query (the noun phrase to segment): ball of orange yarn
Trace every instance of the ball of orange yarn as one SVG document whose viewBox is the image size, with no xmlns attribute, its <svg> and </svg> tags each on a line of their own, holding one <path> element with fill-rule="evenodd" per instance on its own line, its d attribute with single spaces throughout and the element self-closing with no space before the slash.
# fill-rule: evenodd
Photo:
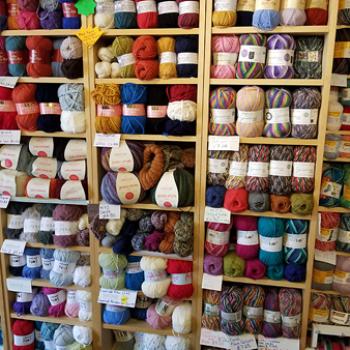
<svg viewBox="0 0 350 350">
<path fill-rule="evenodd" d="M 289 196 L 279 195 L 275 195 L 271 194 L 270 197 L 271 210 L 275 212 L 282 213 L 286 213 L 290 211 L 291 203 L 290 198 Z"/>
<path fill-rule="evenodd" d="M 18 7 L 17 0 L 8 0 L 6 1 L 7 5 L 8 17 L 7 19 L 8 29 L 13 30 L 19 29 L 19 27 L 17 19 L 17 15 L 19 10 Z"/>
<path fill-rule="evenodd" d="M 158 74 L 159 67 L 159 63 L 158 60 L 137 60 L 135 66 L 135 74 L 138 79 L 143 80 L 151 80 L 157 78 Z"/>
<path fill-rule="evenodd" d="M 171 233 L 166 233 L 162 241 L 160 242 L 159 247 L 159 251 L 165 254 L 170 254 L 174 252 L 173 247 L 175 236 L 174 232 L 169 232 Z"/>
<path fill-rule="evenodd" d="M 28 75 L 32 77 L 46 77 L 52 75 L 51 61 L 51 57 L 53 46 L 52 41 L 48 38 L 40 36 L 29 36 L 26 40 L 26 45 L 29 51 L 29 62 L 26 67 Z"/>
<path fill-rule="evenodd" d="M 132 51 L 133 54 L 136 59 L 144 60 L 153 59 L 157 57 L 157 44 L 156 40 L 153 36 L 147 35 L 143 35 L 145 36 L 140 36 L 135 40 L 133 44 Z"/>
<path fill-rule="evenodd" d="M 195 149 L 193 148 L 187 148 L 182 151 L 181 158 L 181 163 L 187 168 L 194 168 L 195 166 Z"/>
<path fill-rule="evenodd" d="M 27 182 L 25 186 L 25 195 L 26 197 L 35 198 L 46 198 L 46 197 L 41 191 L 35 192 L 37 191 L 32 191 L 36 194 L 33 195 L 33 194 L 29 189 L 29 187 L 33 181 L 39 181 L 41 182 L 40 189 L 44 188 L 49 185 L 49 192 L 48 190 L 49 197 L 47 198 L 56 198 L 56 199 L 60 198 L 60 192 L 63 185 L 65 181 L 61 179 L 44 179 L 32 177 L 29 177 Z"/>
<path fill-rule="evenodd" d="M 164 232 L 169 233 L 173 233 L 175 229 L 175 225 L 180 219 L 180 213 L 176 212 L 169 212 L 167 216 L 167 220 L 164 226 Z"/>
</svg>

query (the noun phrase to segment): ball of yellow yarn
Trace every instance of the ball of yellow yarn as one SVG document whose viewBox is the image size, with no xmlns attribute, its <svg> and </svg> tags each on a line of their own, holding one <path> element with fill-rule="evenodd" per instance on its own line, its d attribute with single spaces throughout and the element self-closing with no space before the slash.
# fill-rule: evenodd
<svg viewBox="0 0 350 350">
<path fill-rule="evenodd" d="M 230 27 L 235 26 L 237 18 L 236 7 L 236 1 L 232 0 L 227 0 L 223 5 L 222 1 L 215 0 L 214 3 L 214 10 L 212 16 L 212 22 L 214 27 Z"/>
<path fill-rule="evenodd" d="M 121 78 L 131 78 L 135 77 L 135 58 L 132 53 L 132 49 L 134 41 L 132 37 L 126 36 L 117 36 L 114 40 L 112 44 L 112 49 L 114 56 L 118 58 L 118 62 L 120 67 L 120 74 Z"/>
<path fill-rule="evenodd" d="M 171 37 L 162 37 L 157 41 L 158 55 L 160 60 L 159 71 L 159 78 L 164 79 L 176 78 L 177 75 L 176 66 L 175 39 Z"/>
</svg>

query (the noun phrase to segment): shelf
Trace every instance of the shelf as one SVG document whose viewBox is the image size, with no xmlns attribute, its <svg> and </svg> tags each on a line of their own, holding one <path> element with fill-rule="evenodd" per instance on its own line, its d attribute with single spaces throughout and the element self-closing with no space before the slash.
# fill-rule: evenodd
<svg viewBox="0 0 350 350">
<path fill-rule="evenodd" d="M 136 209 L 155 210 L 172 211 L 181 212 L 194 212 L 195 210 L 195 208 L 191 206 L 187 207 L 175 208 L 162 208 L 155 204 L 149 203 L 145 202 L 147 203 L 140 203 L 124 205 L 122 203 L 121 207 L 123 208 L 130 209 Z"/>
<path fill-rule="evenodd" d="M 318 209 L 319 212 L 328 212 L 341 213 L 345 213 L 350 214 L 350 209 L 341 207 L 336 207 L 330 208 L 322 206 L 319 206 Z"/>
<path fill-rule="evenodd" d="M 321 290 L 311 289 L 311 292 L 314 293 L 320 293 L 328 295 L 343 296 L 350 296 L 350 295 L 342 294 L 336 291 L 331 290 L 327 290 L 325 291 Z"/>
<path fill-rule="evenodd" d="M 31 198 L 23 197 L 11 197 L 10 201 L 13 202 L 33 203 L 40 204 L 60 204 L 79 205 L 83 205 L 85 206 L 89 204 L 89 200 L 70 200 L 50 199 Z"/>
<path fill-rule="evenodd" d="M 243 277 L 235 277 L 223 276 L 223 281 L 228 282 L 237 283 L 250 284 L 268 286 L 291 288 L 304 289 L 305 287 L 305 282 L 291 282 L 284 280 L 272 280 L 267 278 L 254 280 L 254 279 Z"/>
<path fill-rule="evenodd" d="M 279 213 L 271 211 L 260 212 L 250 211 L 252 210 L 248 210 L 244 211 L 235 213 L 231 213 L 231 215 L 241 215 L 263 217 L 271 217 L 287 219 L 294 219 L 311 220 L 312 216 L 313 215 L 306 215 L 304 216 L 291 213 Z"/>
<path fill-rule="evenodd" d="M 41 131 L 21 131 L 21 136 L 36 137 L 50 137 L 71 138 L 69 139 L 78 138 L 86 138 L 86 134 L 84 133 L 72 134 L 74 133 L 59 132 L 49 133 Z"/>
<path fill-rule="evenodd" d="M 275 86 L 323 86 L 323 79 L 210 79 L 210 85 L 231 85 L 240 86 L 255 85 L 262 86 L 260 85 Z"/>
<path fill-rule="evenodd" d="M 82 325 L 87 327 L 91 327 L 93 322 L 89 321 L 83 321 L 76 318 L 61 317 L 57 318 L 53 317 L 43 317 L 31 315 L 16 315 L 18 314 L 12 312 L 9 316 L 13 319 L 19 319 L 23 320 L 36 321 L 54 323 L 58 324 L 77 325 Z"/>
<path fill-rule="evenodd" d="M 81 290 L 90 291 L 90 287 L 83 287 L 75 285 L 66 286 L 60 287 L 58 287 L 49 282 L 50 281 L 39 279 L 33 279 L 32 282 L 32 286 L 35 287 L 40 287 L 55 288 L 59 288 L 67 290 Z"/>
<path fill-rule="evenodd" d="M 34 30 L 7 30 L 1 31 L 1 36 L 63 36 L 76 35 L 79 30 L 77 29 L 54 29 L 50 30 L 44 29 L 36 29 Z"/>
<path fill-rule="evenodd" d="M 159 28 L 141 29 L 137 28 L 135 29 L 103 29 L 103 36 L 112 36 L 129 35 L 133 36 L 150 35 L 161 36 L 168 35 L 172 36 L 179 35 L 199 35 L 199 29 L 197 28 L 188 29 L 178 28 Z"/>
<path fill-rule="evenodd" d="M 326 134 L 335 135 L 337 135 L 350 136 L 350 130 L 340 130 L 338 131 L 326 131 Z"/>
<path fill-rule="evenodd" d="M 54 83 L 58 84 L 73 83 L 84 83 L 84 79 L 82 78 L 74 79 L 70 79 L 62 77 L 41 77 L 37 78 L 29 77 L 20 77 L 18 81 L 18 83 L 36 83 L 34 84 L 41 83 Z"/>
<path fill-rule="evenodd" d="M 336 255 L 339 256 L 341 256 L 350 257 L 350 252 L 336 251 Z"/>
<path fill-rule="evenodd" d="M 322 35 L 328 33 L 328 26 L 279 26 L 272 30 L 268 31 L 263 31 L 251 26 L 247 27 L 234 27 L 222 28 L 212 27 L 212 34 L 246 34 L 250 33 L 271 34 L 281 33 L 294 34 L 303 34 Z"/>
<path fill-rule="evenodd" d="M 350 26 L 348 25 L 338 25 L 336 26 L 337 30 L 339 29 L 343 29 L 350 28 Z"/>
<path fill-rule="evenodd" d="M 121 139 L 124 140 L 146 141 L 152 141 L 171 142 L 197 142 L 198 139 L 197 136 L 178 136 L 150 134 L 121 134 Z"/>
<path fill-rule="evenodd" d="M 162 79 L 144 80 L 140 80 L 136 78 L 109 78 L 103 79 L 95 78 L 95 84 L 123 84 L 130 83 L 148 85 L 161 85 L 182 84 L 198 84 L 199 81 L 198 78 L 182 78 Z"/>
<path fill-rule="evenodd" d="M 338 158 L 332 159 L 324 158 L 324 161 L 327 162 L 337 162 L 348 163 L 350 162 L 350 158 Z"/>
<path fill-rule="evenodd" d="M 53 249 L 66 250 L 84 252 L 90 252 L 90 247 L 80 246 L 76 246 L 62 247 L 55 245 L 51 244 L 33 243 L 27 243 L 25 247 L 38 248 Z"/>
<path fill-rule="evenodd" d="M 240 144 L 260 144 L 281 145 L 300 145 L 317 146 L 318 144 L 318 140 L 316 139 L 306 139 L 288 138 L 278 138 L 260 137 L 252 138 L 244 137 L 240 137 Z"/>
</svg>

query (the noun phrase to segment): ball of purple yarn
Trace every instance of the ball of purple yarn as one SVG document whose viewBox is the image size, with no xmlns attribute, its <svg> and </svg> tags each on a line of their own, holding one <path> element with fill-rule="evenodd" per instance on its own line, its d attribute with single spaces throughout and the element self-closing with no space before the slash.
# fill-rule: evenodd
<svg viewBox="0 0 350 350">
<path fill-rule="evenodd" d="M 167 213 L 163 211 L 156 211 L 152 213 L 151 218 L 151 222 L 155 229 L 158 230 L 163 230 L 165 225 L 167 221 Z"/>
<path fill-rule="evenodd" d="M 204 272 L 211 275 L 222 275 L 223 273 L 223 258 L 221 257 L 217 257 L 209 255 L 206 255 L 204 258 Z"/>
<path fill-rule="evenodd" d="M 220 185 L 215 185 L 217 186 L 211 186 L 207 187 L 206 194 L 206 205 L 210 207 L 219 208 L 223 206 L 224 198 L 226 192 L 226 188 L 225 187 Z"/>
<path fill-rule="evenodd" d="M 36 294 L 33 299 L 30 310 L 33 315 L 43 317 L 47 317 L 50 304 L 48 297 L 44 294 L 40 292 L 41 293 Z"/>
<path fill-rule="evenodd" d="M 60 10 L 51 11 L 47 10 L 43 10 L 39 12 L 39 14 L 40 24 L 43 29 L 60 29 L 61 27 L 62 18 L 62 14 Z"/>
<path fill-rule="evenodd" d="M 159 246 L 164 237 L 165 234 L 163 232 L 155 231 L 153 232 L 145 238 L 144 243 L 144 248 L 149 251 L 158 251 Z"/>
<path fill-rule="evenodd" d="M 285 265 L 284 271 L 284 275 L 285 279 L 291 282 L 301 282 L 305 281 L 306 275 L 306 269 L 305 265 L 301 265 L 293 263 L 292 263 Z"/>
<path fill-rule="evenodd" d="M 279 305 L 278 291 L 274 288 L 269 288 L 266 292 L 264 306 L 265 311 L 270 311 L 270 315 L 277 316 L 273 320 L 274 322 L 269 322 L 270 319 L 264 319 L 263 328 L 263 332 L 262 332 L 265 337 L 273 338 L 280 337 L 282 333 L 281 326 L 281 320 L 278 314 L 280 310 Z M 271 320 L 272 321 L 272 317 Z"/>
</svg>

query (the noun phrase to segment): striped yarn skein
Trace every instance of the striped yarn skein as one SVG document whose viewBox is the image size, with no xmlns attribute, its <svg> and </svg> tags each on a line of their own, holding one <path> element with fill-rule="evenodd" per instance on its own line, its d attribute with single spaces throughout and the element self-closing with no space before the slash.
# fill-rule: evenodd
<svg viewBox="0 0 350 350">
<path fill-rule="evenodd" d="M 281 326 L 281 316 L 280 312 L 279 301 L 278 290 L 275 288 L 269 288 L 267 292 L 265 297 L 264 310 L 264 319 L 262 331 L 263 335 L 270 338 L 280 337 L 282 333 Z"/>
<path fill-rule="evenodd" d="M 316 148 L 311 146 L 295 146 L 294 149 L 293 167 L 292 184 L 292 191 L 298 193 L 309 193 L 313 192 L 314 188 L 314 175 L 316 159 Z"/>
<path fill-rule="evenodd" d="M 231 152 L 229 160 L 229 171 L 227 179 L 225 185 L 226 189 L 245 188 L 247 171 L 248 167 L 248 158 L 249 146 L 245 144 L 241 144 L 239 150 L 240 151 Z"/>
<path fill-rule="evenodd" d="M 336 249 L 339 251 L 350 252 L 350 215 L 348 214 L 342 214 L 341 217 L 339 230 L 337 239 L 336 244 Z"/>
<path fill-rule="evenodd" d="M 286 233 L 284 241 L 284 259 L 286 263 L 305 264 L 307 260 L 307 245 L 309 225 L 307 220 L 289 219 L 286 223 Z"/>
<path fill-rule="evenodd" d="M 220 331 L 220 308 L 219 310 L 220 302 L 220 292 L 216 291 L 208 290 L 204 290 L 203 293 L 204 311 L 202 317 L 202 327 L 213 330 Z"/>
<path fill-rule="evenodd" d="M 229 152 L 225 151 L 208 151 L 208 161 L 207 184 L 210 185 L 224 185 L 226 181 L 228 173 L 228 164 Z"/>
<path fill-rule="evenodd" d="M 322 251 L 334 251 L 336 247 L 336 241 L 338 236 L 340 220 L 340 214 L 331 212 L 321 212 L 321 216 L 320 229 L 317 233 L 315 245 L 315 248 Z"/>
<path fill-rule="evenodd" d="M 263 322 L 265 292 L 263 288 L 259 286 L 244 286 L 242 292 L 243 290 L 243 313 L 245 317 L 245 329 L 248 333 L 253 334 L 260 334 L 262 330 Z"/>
</svg>

